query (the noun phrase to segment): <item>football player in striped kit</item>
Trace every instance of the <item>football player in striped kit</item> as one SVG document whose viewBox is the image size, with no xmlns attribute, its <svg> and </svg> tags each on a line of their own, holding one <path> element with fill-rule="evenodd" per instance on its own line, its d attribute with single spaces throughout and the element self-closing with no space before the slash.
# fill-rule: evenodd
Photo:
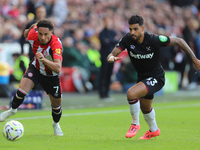
<svg viewBox="0 0 200 150">
<path fill-rule="evenodd" d="M 15 94 L 12 101 L 12 105 L 10 109 L 0 114 L 0 121 L 5 121 L 9 117 L 17 113 L 17 108 L 22 104 L 26 96 L 39 82 L 44 90 L 48 95 L 50 99 L 52 109 L 52 113 L 54 134 L 59 136 L 63 136 L 63 133 L 60 127 L 59 123 L 62 113 L 61 105 L 62 97 L 62 93 L 60 80 L 58 76 L 61 70 L 62 64 L 62 46 L 61 42 L 57 36 L 53 35 L 53 30 L 54 26 L 51 20 L 45 19 L 40 19 L 37 23 L 33 24 L 30 28 L 24 31 L 24 35 L 27 39 L 31 45 L 34 55 L 34 57 L 20 82 L 19 88 Z"/>
</svg>

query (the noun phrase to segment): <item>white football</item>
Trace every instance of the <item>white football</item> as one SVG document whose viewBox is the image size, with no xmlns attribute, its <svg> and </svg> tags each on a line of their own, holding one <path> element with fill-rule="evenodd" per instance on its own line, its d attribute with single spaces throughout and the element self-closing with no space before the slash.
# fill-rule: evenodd
<svg viewBox="0 0 200 150">
<path fill-rule="evenodd" d="M 6 122 L 5 126 L 4 124 L 3 133 L 4 136 L 7 140 L 14 141 L 18 140 L 23 136 L 24 132 L 24 128 L 22 124 L 18 121 L 14 120 L 12 120 L 7 122 Z"/>
</svg>

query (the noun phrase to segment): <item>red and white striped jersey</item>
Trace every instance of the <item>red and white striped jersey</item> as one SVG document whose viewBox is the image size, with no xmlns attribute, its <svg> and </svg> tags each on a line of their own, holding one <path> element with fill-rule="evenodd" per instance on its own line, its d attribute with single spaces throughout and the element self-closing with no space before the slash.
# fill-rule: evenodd
<svg viewBox="0 0 200 150">
<path fill-rule="evenodd" d="M 36 25 L 34 28 L 30 30 L 28 36 L 28 40 L 31 45 L 34 55 L 35 56 L 36 53 L 41 52 L 43 54 L 45 58 L 51 61 L 53 61 L 53 59 L 58 59 L 63 60 L 62 55 L 62 44 L 59 38 L 56 36 L 52 34 L 51 37 L 51 39 L 49 43 L 45 45 L 41 45 L 38 39 L 38 34 Z M 54 76 L 58 75 L 57 73 L 49 69 L 45 64 L 40 61 L 35 57 L 34 57 L 32 61 L 31 64 L 35 66 L 40 72 L 42 75 L 49 76 Z"/>
</svg>

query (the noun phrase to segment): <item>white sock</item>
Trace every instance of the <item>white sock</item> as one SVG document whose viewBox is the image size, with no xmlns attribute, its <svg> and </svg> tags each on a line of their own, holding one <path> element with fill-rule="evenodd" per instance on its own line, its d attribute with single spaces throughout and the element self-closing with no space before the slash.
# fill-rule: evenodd
<svg viewBox="0 0 200 150">
<path fill-rule="evenodd" d="M 132 117 L 132 124 L 139 125 L 139 120 L 140 106 L 140 102 L 138 101 L 137 103 L 133 104 L 129 104 L 130 108 L 130 112 Z"/>
<path fill-rule="evenodd" d="M 55 125 L 59 124 L 59 122 L 57 122 L 57 123 L 53 121 L 54 126 Z"/>
<path fill-rule="evenodd" d="M 153 132 L 154 132 L 158 129 L 155 118 L 155 112 L 153 108 L 152 107 L 152 111 L 150 113 L 144 114 L 143 115 L 145 120 L 149 126 L 150 131 Z"/>
<path fill-rule="evenodd" d="M 17 109 L 13 109 L 12 107 L 10 108 L 11 112 L 12 112 L 16 113 L 17 111 Z"/>
</svg>

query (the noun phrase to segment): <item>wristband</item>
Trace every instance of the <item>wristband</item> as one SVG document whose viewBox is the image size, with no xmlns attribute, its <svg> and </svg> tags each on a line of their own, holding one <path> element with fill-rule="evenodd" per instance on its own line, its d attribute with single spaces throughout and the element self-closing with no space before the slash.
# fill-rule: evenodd
<svg viewBox="0 0 200 150">
<path fill-rule="evenodd" d="M 115 57 L 113 55 L 109 57 L 109 59 Z"/>
</svg>

